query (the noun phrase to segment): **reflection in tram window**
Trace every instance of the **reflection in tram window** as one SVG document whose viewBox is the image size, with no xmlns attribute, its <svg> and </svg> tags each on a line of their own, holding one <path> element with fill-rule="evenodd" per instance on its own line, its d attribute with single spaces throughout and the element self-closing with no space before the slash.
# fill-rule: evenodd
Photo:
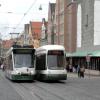
<svg viewBox="0 0 100 100">
<path fill-rule="evenodd" d="M 22 66 L 27 67 L 31 67 L 32 66 L 32 62 L 31 55 L 29 54 L 16 54 L 14 58 L 15 62 L 15 67 L 17 68 L 24 67 Z"/>
<path fill-rule="evenodd" d="M 47 61 L 48 64 L 48 68 L 51 69 L 64 69 L 64 55 L 48 55 L 48 61 L 47 59 L 48 63 Z"/>
</svg>

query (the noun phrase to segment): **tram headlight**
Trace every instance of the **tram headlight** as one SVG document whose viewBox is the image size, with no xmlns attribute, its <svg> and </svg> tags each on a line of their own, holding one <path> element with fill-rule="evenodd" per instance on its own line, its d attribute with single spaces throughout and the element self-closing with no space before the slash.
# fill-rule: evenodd
<svg viewBox="0 0 100 100">
<path fill-rule="evenodd" d="M 13 71 L 12 74 L 17 75 L 15 74 L 19 74 L 19 71 L 15 70 L 17 71 Z"/>
<path fill-rule="evenodd" d="M 18 71 L 14 72 L 17 74 L 22 74 Z"/>
<path fill-rule="evenodd" d="M 34 71 L 31 71 L 31 74 L 34 74 Z"/>
<path fill-rule="evenodd" d="M 19 71 L 15 71 L 17 75 L 19 72 Z"/>
</svg>

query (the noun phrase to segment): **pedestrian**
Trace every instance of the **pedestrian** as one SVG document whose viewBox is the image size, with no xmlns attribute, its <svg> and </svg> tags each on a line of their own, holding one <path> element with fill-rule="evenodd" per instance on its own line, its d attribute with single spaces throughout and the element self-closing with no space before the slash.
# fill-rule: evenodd
<svg viewBox="0 0 100 100">
<path fill-rule="evenodd" d="M 77 73 L 77 69 L 78 65 L 76 63 L 74 67 L 75 69 L 76 74 Z"/>
<path fill-rule="evenodd" d="M 80 77 L 80 66 L 78 64 L 77 69 L 78 77 Z"/>
<path fill-rule="evenodd" d="M 67 62 L 66 67 L 67 72 L 69 72 L 69 64 Z"/>
<path fill-rule="evenodd" d="M 69 66 L 69 72 L 73 72 L 73 69 L 71 63 Z"/>
<path fill-rule="evenodd" d="M 4 62 L 2 62 L 1 67 L 2 71 L 5 71 L 5 66 Z"/>
<path fill-rule="evenodd" d="M 4 67 L 3 62 L 1 65 L 1 68 L 3 71 Z"/>
<path fill-rule="evenodd" d="M 80 69 L 80 77 L 84 78 L 85 67 L 83 65 Z"/>
</svg>

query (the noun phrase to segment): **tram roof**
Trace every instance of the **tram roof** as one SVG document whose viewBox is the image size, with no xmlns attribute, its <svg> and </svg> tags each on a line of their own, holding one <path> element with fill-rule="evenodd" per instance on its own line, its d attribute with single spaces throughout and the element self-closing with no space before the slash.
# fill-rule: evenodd
<svg viewBox="0 0 100 100">
<path fill-rule="evenodd" d="M 57 50 L 57 49 L 61 50 L 65 50 L 65 48 L 61 45 L 46 45 L 42 46 L 36 49 L 36 51 L 40 50 L 44 50 L 42 49 L 47 50 Z"/>
</svg>

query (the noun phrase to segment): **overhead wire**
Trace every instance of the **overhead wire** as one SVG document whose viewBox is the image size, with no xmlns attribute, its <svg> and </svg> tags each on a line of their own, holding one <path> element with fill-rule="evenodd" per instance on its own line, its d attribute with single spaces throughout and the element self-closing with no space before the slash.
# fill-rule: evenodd
<svg viewBox="0 0 100 100">
<path fill-rule="evenodd" d="M 38 0 L 34 0 L 34 1 L 27 11 L 26 11 L 20 21 L 16 26 L 15 29 L 17 29 L 17 28 L 21 23 L 24 19 L 25 17 L 35 4 L 37 1 Z"/>
<path fill-rule="evenodd" d="M 38 0 L 34 0 L 34 1 L 27 11 L 25 12 L 23 16 L 19 22 L 16 26 L 16 27 L 13 28 L 12 26 L 13 30 L 14 28 L 14 32 L 16 28 L 17 30 L 17 28 L 21 23 L 24 19 L 25 17 L 35 4 L 37 1 Z M 9 12 L 8 12 L 6 13 L 11 13 Z M 9 28 L 11 28 L 10 26 Z M 6 36 L 7 36 L 7 35 L 6 34 Z"/>
</svg>

